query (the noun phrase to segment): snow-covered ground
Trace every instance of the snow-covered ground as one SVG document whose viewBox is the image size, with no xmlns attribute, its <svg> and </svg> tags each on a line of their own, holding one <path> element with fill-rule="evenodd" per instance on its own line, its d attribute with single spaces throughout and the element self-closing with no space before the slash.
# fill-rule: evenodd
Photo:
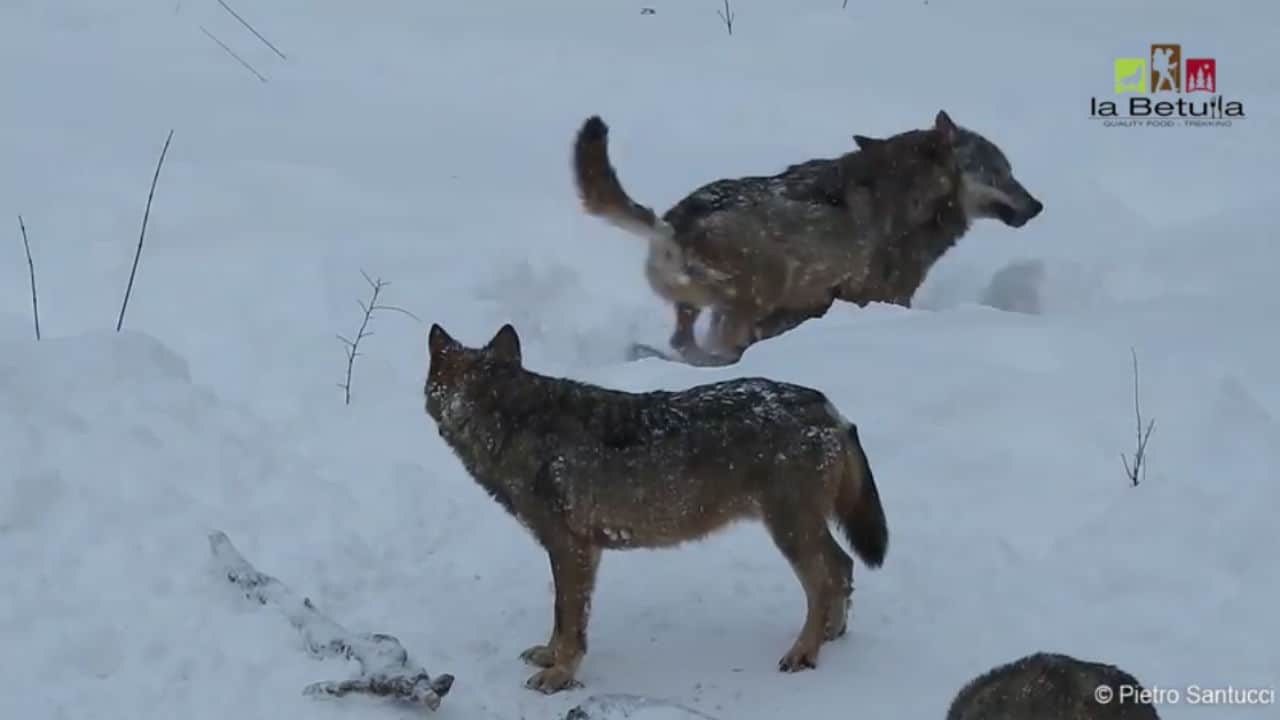
<svg viewBox="0 0 1280 720">
<path fill-rule="evenodd" d="M 721 0 L 371 0 L 227 0 L 288 58 L 282 60 L 212 0 L 9 0 L 0 10 L 0 219 L 0 368 L 0 718 L 404 718 L 396 705 L 303 697 L 301 687 L 351 669 L 309 659 L 283 617 L 246 601 L 211 569 L 207 532 L 225 530 L 246 556 L 350 628 L 394 633 L 426 668 L 458 677 L 439 718 L 552 720 L 593 693 L 630 693 L 673 700 L 725 720 L 784 717 L 939 719 L 961 683 L 992 666 L 1042 648 L 1117 663 L 1153 687 L 1274 687 L 1280 680 L 1275 513 L 1280 504 L 1280 309 L 1273 278 L 1280 261 L 1274 222 L 1280 93 L 1270 56 L 1280 8 L 1264 3 L 1082 2 L 735 0 L 732 37 L 715 14 Z M 543 639 L 551 622 L 550 570 L 535 543 L 467 477 L 421 409 L 426 324 L 435 321 L 472 344 L 514 321 L 533 369 L 627 389 L 672 388 L 754 373 L 820 387 L 860 426 L 887 511 L 892 541 L 884 569 L 858 568 L 850 636 L 824 649 L 819 670 L 788 677 L 774 670 L 804 611 L 801 588 L 761 528 L 747 524 L 683 549 L 605 556 L 579 690 L 545 698 L 526 689 L 518 651 Z M 882 135 L 927 125 L 939 108 L 1000 144 L 1047 211 L 1020 231 L 982 222 L 932 272 L 913 308 L 848 306 L 752 349 L 738 366 L 714 370 L 619 360 L 628 340 L 663 341 L 671 315 L 643 283 L 639 242 L 579 212 L 568 170 L 569 141 L 584 117 L 599 112 L 611 125 L 614 160 L 636 199 L 661 209 L 710 178 L 772 172 L 793 161 L 847 150 L 851 133 Z M 1249 118 L 1229 128 L 1105 128 L 1087 117 L 1090 96 L 1111 97 L 1112 60 L 1163 41 L 1182 42 L 1187 57 L 1216 57 L 1222 93 L 1244 101 Z M 390 280 L 381 300 L 415 313 L 378 312 L 355 366 L 351 405 L 343 405 L 344 350 L 334 335 L 355 333 L 368 289 L 359 271 Z M 1120 459 L 1134 447 L 1131 347 L 1139 356 L 1143 412 L 1156 420 L 1145 483 L 1131 488 Z M 169 129 L 174 128 L 123 333 L 113 332 L 151 176 Z M 18 214 L 25 219 L 36 267 L 44 341 L 33 341 Z M 1211 708 L 1166 703 L 1164 718 L 1274 717 L 1274 707 Z M 204 27 L 270 80 L 262 83 L 204 34 Z"/>
</svg>

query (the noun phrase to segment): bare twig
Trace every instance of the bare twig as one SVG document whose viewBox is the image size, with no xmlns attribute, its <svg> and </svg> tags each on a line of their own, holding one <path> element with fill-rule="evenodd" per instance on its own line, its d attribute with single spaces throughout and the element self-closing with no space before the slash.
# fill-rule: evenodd
<svg viewBox="0 0 1280 720">
<path fill-rule="evenodd" d="M 326 695 L 340 697 L 350 693 L 360 693 L 391 698 L 436 710 L 453 685 L 454 678 L 451 674 L 429 675 L 423 667 L 411 661 L 406 650 L 394 636 L 383 634 L 354 634 L 318 611 L 309 598 L 300 598 L 279 580 L 256 569 L 242 556 L 223 532 L 214 530 L 209 536 L 210 549 L 220 572 L 248 598 L 261 605 L 274 604 L 301 635 L 307 652 L 316 658 L 339 658 L 356 661 L 360 667 L 358 676 L 347 681 L 314 683 L 304 688 L 303 693 L 310 696 Z"/>
<path fill-rule="evenodd" d="M 732 35 L 735 16 L 730 6 L 730 0 L 723 0 L 724 4 L 723 10 L 717 10 L 717 14 L 722 20 L 726 26 L 729 35 Z"/>
<path fill-rule="evenodd" d="M 379 304 L 379 305 L 372 306 L 371 310 L 374 311 L 383 310 L 397 312 L 412 318 L 421 324 L 422 322 L 421 318 L 415 314 L 407 310 L 397 306 Z M 384 283 L 385 288 L 390 283 Z"/>
<path fill-rule="evenodd" d="M 372 288 L 371 300 L 367 303 L 357 301 L 363 312 L 362 320 L 354 339 L 348 339 L 342 336 L 338 336 L 347 348 L 347 361 L 345 382 L 340 385 L 344 390 L 345 404 L 350 406 L 351 396 L 351 385 L 355 358 L 359 356 L 358 348 L 361 340 L 372 335 L 372 331 L 367 330 L 373 310 L 377 305 L 379 295 L 386 284 L 381 279 L 371 280 L 367 274 L 362 271 L 360 272 L 370 284 Z"/>
<path fill-rule="evenodd" d="M 337 337 L 347 349 L 347 363 L 345 381 L 337 385 L 344 390 L 345 404 L 350 405 L 353 370 L 355 358 L 360 356 L 358 349 L 361 340 L 374 334 L 368 328 L 373 312 L 381 310 L 397 312 L 413 318 L 421 324 L 422 320 L 415 314 L 403 308 L 378 302 L 382 290 L 392 284 L 379 278 L 373 279 L 361 269 L 361 274 L 373 291 L 368 302 L 356 301 L 363 313 L 362 320 L 354 339 L 339 335 Z"/>
<path fill-rule="evenodd" d="M 1134 391 L 1134 404 L 1136 423 L 1136 451 L 1131 465 L 1126 456 L 1122 455 L 1122 460 L 1126 473 L 1134 487 L 1139 486 L 1140 480 L 1146 480 L 1146 468 L 1145 463 L 1147 443 L 1154 428 L 1155 419 L 1150 419 L 1144 428 L 1140 404 L 1138 382 L 1139 384 L 1138 364 L 1135 350 L 1131 349 L 1133 361 Z"/>
<path fill-rule="evenodd" d="M 842 5 L 842 9 L 847 9 L 848 0 L 843 0 Z"/>
<path fill-rule="evenodd" d="M 158 161 L 149 192 L 142 222 L 141 230 L 125 294 L 116 327 L 117 333 L 121 330 L 125 314 L 130 297 L 143 247 L 148 219 L 159 175 L 174 132 L 171 128 L 168 134 Z"/>
<path fill-rule="evenodd" d="M 34 266 L 27 233 L 23 219 L 21 215 L 18 216 L 19 223 L 29 269 L 30 282 L 32 301 L 34 326 L 34 330 L 37 341 L 41 340 L 41 333 L 38 308 L 38 298 Z"/>
<path fill-rule="evenodd" d="M 202 25 L 201 24 L 200 28 L 204 34 L 216 43 L 229 55 L 257 77 L 261 82 L 265 83 L 269 80 L 260 73 L 251 65 L 237 54 Z"/>
<path fill-rule="evenodd" d="M 244 19 L 223 0 L 217 0 L 222 7 L 277 55 L 284 60 L 288 58 L 274 45 L 262 35 L 249 23 Z"/>
</svg>

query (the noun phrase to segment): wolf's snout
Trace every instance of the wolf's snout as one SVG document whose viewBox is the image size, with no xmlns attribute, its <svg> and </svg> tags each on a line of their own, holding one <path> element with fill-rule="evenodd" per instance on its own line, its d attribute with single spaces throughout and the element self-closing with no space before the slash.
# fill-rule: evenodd
<svg viewBox="0 0 1280 720">
<path fill-rule="evenodd" d="M 1028 220 L 1033 219 L 1041 213 L 1044 207 L 1042 202 L 1033 197 L 1030 201 L 1029 208 L 1026 218 Z"/>
<path fill-rule="evenodd" d="M 1044 206 L 1040 201 L 1028 193 L 1024 193 L 1024 198 L 1021 202 L 1017 202 L 999 209 L 996 213 L 1004 223 L 1013 228 L 1020 228 L 1039 215 L 1043 210 Z"/>
</svg>

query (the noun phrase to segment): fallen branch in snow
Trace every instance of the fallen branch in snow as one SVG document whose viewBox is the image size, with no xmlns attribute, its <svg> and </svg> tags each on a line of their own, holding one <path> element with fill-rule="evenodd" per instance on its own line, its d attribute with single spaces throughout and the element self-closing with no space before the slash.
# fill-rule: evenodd
<svg viewBox="0 0 1280 720">
<path fill-rule="evenodd" d="M 357 301 L 363 312 L 362 322 L 354 339 L 349 339 L 341 334 L 336 337 L 347 347 L 347 361 L 345 383 L 339 383 L 339 387 L 344 390 L 346 405 L 350 405 L 351 397 L 351 385 L 355 358 L 359 356 L 358 347 L 361 340 L 372 335 L 373 331 L 366 331 L 373 312 L 377 310 L 386 310 L 399 312 L 415 319 L 421 323 L 421 319 L 407 310 L 396 306 L 379 304 L 378 299 L 382 290 L 391 284 L 379 278 L 374 280 L 362 270 L 361 274 L 372 289 L 372 295 L 368 303 Z"/>
<path fill-rule="evenodd" d="M 726 26 L 729 35 L 731 36 L 733 31 L 733 26 L 735 15 L 731 9 L 729 0 L 724 0 L 724 6 L 723 10 L 717 10 L 717 14 L 722 20 Z"/>
<path fill-rule="evenodd" d="M 250 24 L 244 19 L 223 0 L 216 1 L 231 15 L 283 60 L 287 60 L 287 57 L 274 45 L 261 34 Z"/>
<path fill-rule="evenodd" d="M 1145 480 L 1145 462 L 1147 444 L 1154 427 L 1154 419 L 1149 420 L 1144 430 L 1139 397 L 1139 378 L 1136 352 L 1131 347 L 1131 353 L 1133 360 L 1134 394 L 1134 406 L 1136 421 L 1136 451 L 1131 465 L 1126 456 L 1122 455 L 1122 460 L 1126 473 L 1134 487 L 1139 486 L 1139 478 Z"/>
<path fill-rule="evenodd" d="M 32 301 L 34 326 L 34 330 L 37 341 L 41 340 L 41 334 L 38 309 L 38 298 L 34 268 L 34 266 L 25 224 L 20 214 L 17 219 L 19 223 L 29 269 L 30 282 Z"/>
<path fill-rule="evenodd" d="M 174 132 L 171 128 L 168 134 L 158 161 L 151 185 L 146 204 L 139 238 L 125 294 L 116 327 L 117 333 L 121 330 L 126 309 L 129 301 L 145 239 L 145 235 L 151 207 L 159 175 Z"/>
<path fill-rule="evenodd" d="M 304 695 L 315 696 L 326 695 L 338 697 L 353 693 L 387 697 L 436 710 L 455 682 L 452 675 L 443 674 L 432 677 L 420 666 L 410 662 L 407 652 L 394 636 L 382 634 L 354 634 L 320 613 L 308 598 L 300 598 L 279 580 L 255 569 L 239 552 L 224 533 L 216 530 L 209 535 L 210 548 L 220 571 L 250 599 L 264 605 L 276 605 L 302 637 L 308 653 L 317 658 L 342 658 L 356 661 L 360 667 L 360 675 L 347 681 L 314 683 L 303 690 Z"/>
</svg>

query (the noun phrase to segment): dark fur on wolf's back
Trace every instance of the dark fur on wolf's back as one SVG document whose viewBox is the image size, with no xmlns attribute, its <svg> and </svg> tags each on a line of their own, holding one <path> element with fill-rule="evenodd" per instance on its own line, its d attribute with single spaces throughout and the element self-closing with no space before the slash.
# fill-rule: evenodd
<svg viewBox="0 0 1280 720">
<path fill-rule="evenodd" d="M 1064 654 L 1038 652 L 998 666 L 972 679 L 956 694 L 945 720 L 1160 720 L 1156 710 L 1143 696 L 1142 686 L 1134 676 L 1113 665 L 1078 659 Z M 1099 701 L 1098 689 L 1105 686 L 1110 694 Z"/>
<path fill-rule="evenodd" d="M 521 657 L 545 669 L 529 679 L 530 686 L 548 693 L 570 687 L 586 649 L 587 613 L 602 550 L 669 547 L 701 538 L 738 519 L 761 520 L 798 575 L 809 603 L 803 630 L 779 666 L 788 672 L 815 666 L 822 643 L 844 634 L 852 583 L 852 561 L 828 531 L 827 518 L 836 519 L 857 555 L 874 568 L 884 561 L 889 535 L 879 495 L 856 430 L 818 390 L 762 378 L 742 378 L 675 391 L 628 393 L 525 370 L 516 329 L 507 324 L 482 348 L 467 348 L 435 324 L 429 335 L 430 363 L 425 391 L 426 412 L 475 481 L 529 530 L 549 554 L 556 591 L 554 625 L 548 644 L 531 647 Z"/>
</svg>

